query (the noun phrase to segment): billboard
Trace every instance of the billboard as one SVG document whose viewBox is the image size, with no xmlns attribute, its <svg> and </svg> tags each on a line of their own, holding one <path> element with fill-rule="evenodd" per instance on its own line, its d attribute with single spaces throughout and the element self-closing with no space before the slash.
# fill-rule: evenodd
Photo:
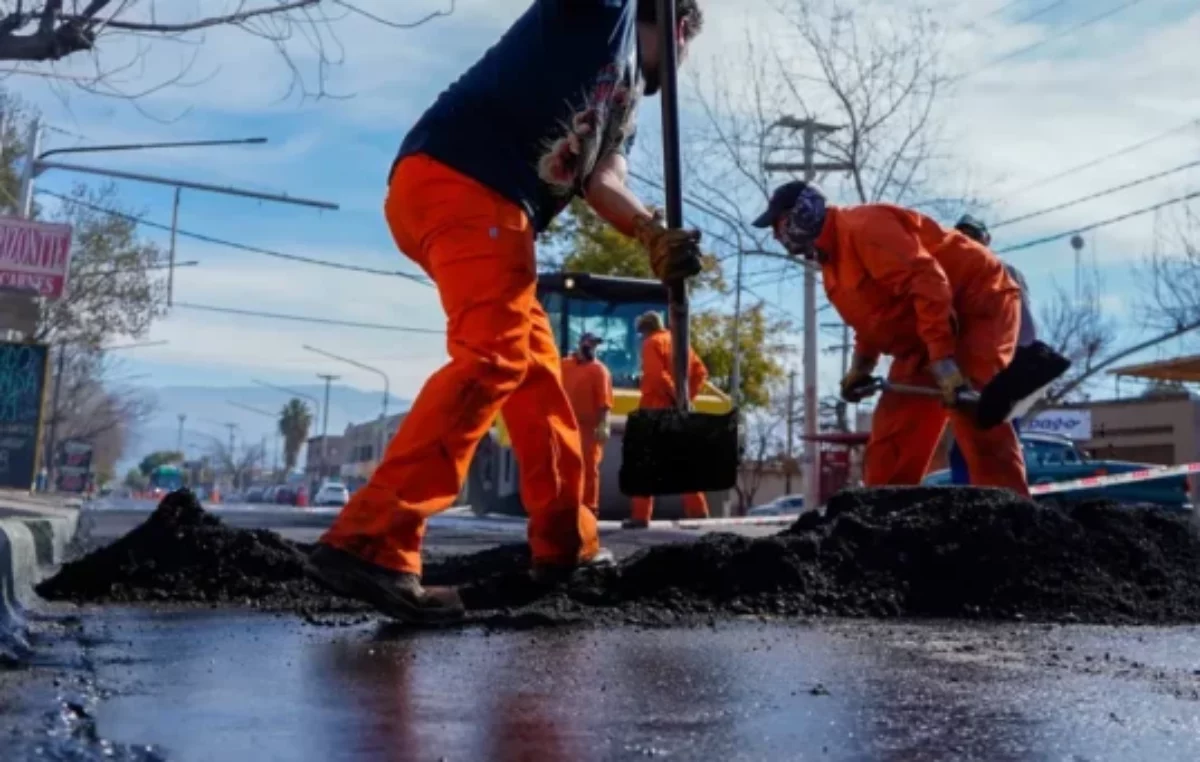
<svg viewBox="0 0 1200 762">
<path fill-rule="evenodd" d="M 58 491 L 80 493 L 87 491 L 90 485 L 93 449 L 90 443 L 78 440 L 68 440 L 62 444 L 58 456 L 56 471 L 56 487 Z"/>
<path fill-rule="evenodd" d="M 10 217 L 0 217 L 0 290 L 15 291 L 53 300 L 60 298 L 65 290 L 70 265 L 72 229 L 69 225 L 40 222 Z"/>
<path fill-rule="evenodd" d="M 47 345 L 5 342 L 0 342 L 0 487 L 28 490 L 33 485 L 37 464 L 49 351 Z"/>
<path fill-rule="evenodd" d="M 1020 425 L 1021 432 L 1057 434 L 1065 436 L 1075 440 L 1088 440 L 1092 438 L 1092 422 L 1090 410 L 1070 409 L 1042 411 L 1030 420 L 1021 420 Z"/>
</svg>

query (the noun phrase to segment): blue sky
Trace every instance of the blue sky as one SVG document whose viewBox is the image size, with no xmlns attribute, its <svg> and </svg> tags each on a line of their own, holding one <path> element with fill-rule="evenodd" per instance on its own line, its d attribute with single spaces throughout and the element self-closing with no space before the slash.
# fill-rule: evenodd
<svg viewBox="0 0 1200 762">
<path fill-rule="evenodd" d="M 122 75 L 127 90 L 155 83 L 195 54 L 190 86 L 165 88 L 139 100 L 140 108 L 33 76 L 12 75 L 6 85 L 42 108 L 50 126 L 47 146 L 268 136 L 268 146 L 196 149 L 73 157 L 77 162 L 336 201 L 342 210 L 330 213 L 185 191 L 180 227 L 284 252 L 379 268 L 412 270 L 394 250 L 380 212 L 387 169 L 405 130 L 442 88 L 475 60 L 526 6 L 529 0 L 459 0 L 455 14 L 414 30 L 389 29 L 352 16 L 338 27 L 346 62 L 330 72 L 329 88 L 354 97 L 313 101 L 283 98 L 291 80 L 283 60 L 270 45 L 236 30 L 211 31 L 201 45 L 159 44 L 148 48 L 148 65 Z M 987 213 L 994 220 L 1034 210 L 1182 163 L 1200 148 L 1200 129 L 1186 130 L 1142 150 L 1052 183 L 1012 192 L 1040 177 L 1108 153 L 1200 116 L 1200 98 L 1194 86 L 1194 41 L 1200 38 L 1200 9 L 1185 0 L 1149 0 L 1078 32 L 1065 32 L 1125 0 L 1087 0 L 960 3 L 930 0 L 949 36 L 947 63 L 964 72 L 1044 38 L 1051 42 L 966 79 L 941 106 L 954 171 L 970 178 L 974 191 L 997 202 Z M 391 377 L 393 394 L 409 398 L 443 359 L 443 339 L 436 335 L 313 326 L 176 309 L 147 338 L 170 344 L 126 353 L 123 374 L 150 374 L 147 385 L 242 385 L 255 377 L 285 384 L 310 383 L 319 372 L 335 372 L 362 389 L 378 388 L 376 377 L 304 351 L 306 343 L 382 367 Z M 175 298 L 191 302 L 437 330 L 444 324 L 433 290 L 399 278 L 350 273 L 285 262 L 180 238 L 179 259 L 201 263 L 178 272 Z M 707 0 L 708 26 L 688 64 L 697 73 L 719 66 L 735 87 L 748 73 L 734 62 L 747 35 L 768 35 L 781 24 L 778 9 L 798 0 Z M 1105 304 L 1130 337 L 1137 332 L 1132 266 L 1150 249 L 1156 217 L 1148 215 L 1089 234 L 1087 243 L 1105 278 Z M 997 231 L 998 248 L 1089 223 L 1192 190 L 1196 173 L 1184 174 Z M 1013 253 L 1012 261 L 1026 272 L 1035 295 L 1071 281 L 1071 250 L 1065 241 Z M 158 222 L 170 222 L 170 188 L 122 182 L 122 201 Z M 756 292 L 784 311 L 800 314 L 800 281 L 762 278 Z M 398 21 L 446 6 L 446 0 L 376 1 L 360 4 Z M 658 102 L 644 105 L 638 157 L 644 170 L 654 159 Z M 122 61 L 146 38 L 114 38 L 101 49 L 100 60 Z M 61 193 L 81 177 L 52 170 L 39 179 L 39 187 Z M 904 2 L 846 3 L 882 17 Z M 178 13 L 222 9 L 221 0 L 191 0 Z M 312 52 L 300 45 L 289 49 L 302 70 L 311 71 Z M 89 69 L 89 59 L 56 67 L 65 76 Z M 682 116 L 685 134 L 704 118 L 691 107 Z M 836 379 L 836 360 L 822 366 L 823 384 Z M 1042 8 L 1050 9 L 1025 24 L 1015 23 Z M 751 263 L 750 272 L 772 269 L 771 263 Z M 165 234 L 147 229 L 147 238 L 165 242 Z"/>
</svg>

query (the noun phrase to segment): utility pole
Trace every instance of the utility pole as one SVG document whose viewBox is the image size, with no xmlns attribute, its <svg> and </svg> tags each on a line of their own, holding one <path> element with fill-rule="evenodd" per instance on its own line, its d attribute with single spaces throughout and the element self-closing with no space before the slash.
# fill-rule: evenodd
<svg viewBox="0 0 1200 762">
<path fill-rule="evenodd" d="M 804 463 L 804 506 L 807 511 L 816 508 L 819 499 L 818 486 L 819 477 L 817 452 L 819 448 L 816 438 L 818 431 L 818 403 L 817 374 L 818 334 L 816 294 L 816 271 L 819 266 L 816 262 L 804 262 L 804 340 L 803 351 L 805 430 Z M 801 131 L 803 140 L 803 163 L 799 165 L 783 163 L 766 163 L 763 170 L 792 172 L 802 169 L 805 182 L 813 182 L 818 172 L 852 170 L 854 165 L 842 163 L 819 163 L 815 161 L 817 139 L 841 129 L 837 126 L 820 123 L 813 119 L 800 119 L 786 117 L 779 120 L 772 126 Z"/>
<path fill-rule="evenodd" d="M 730 393 L 735 406 L 740 406 L 741 398 L 741 351 L 740 332 L 744 253 L 739 240 L 739 249 L 737 255 L 737 260 L 735 286 L 735 307 L 733 319 L 733 355 L 730 387 Z"/>
<path fill-rule="evenodd" d="M 183 443 L 185 423 L 188 415 L 180 413 L 178 416 L 179 425 L 177 437 L 177 446 L 176 451 L 182 453 L 183 451 Z"/>
<path fill-rule="evenodd" d="M 324 478 L 327 465 L 326 454 L 327 456 L 327 437 L 330 391 L 331 384 L 334 380 L 338 380 L 340 376 L 329 374 L 316 374 L 325 381 L 324 413 L 324 417 L 322 425 L 322 444 L 320 477 Z"/>
<path fill-rule="evenodd" d="M 384 371 L 361 362 L 320 349 L 306 344 L 303 348 L 314 353 L 369 371 L 381 377 L 383 381 L 382 413 L 379 420 L 376 459 L 377 467 L 382 464 L 383 454 L 387 446 L 386 425 L 388 414 L 388 404 L 390 396 L 390 379 Z M 328 403 L 325 408 L 328 410 Z"/>
<path fill-rule="evenodd" d="M 785 470 L 785 494 L 791 494 L 792 486 L 793 458 L 793 446 L 794 434 L 793 430 L 795 405 L 795 391 L 796 371 L 790 371 L 788 375 L 789 380 L 786 415 Z"/>
</svg>

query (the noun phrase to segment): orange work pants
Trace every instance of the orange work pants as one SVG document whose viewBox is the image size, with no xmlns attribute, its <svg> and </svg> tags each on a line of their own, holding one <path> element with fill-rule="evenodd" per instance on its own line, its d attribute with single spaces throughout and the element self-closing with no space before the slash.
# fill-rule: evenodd
<svg viewBox="0 0 1200 762">
<path fill-rule="evenodd" d="M 864 482 L 866 486 L 918 485 L 925 476 L 948 419 L 965 458 L 973 485 L 1007 488 L 1023 496 L 1029 496 L 1022 451 L 1014 427 L 1004 424 L 985 431 L 974 424 L 969 414 L 945 408 L 939 398 L 884 392 L 875 411 L 865 455 Z M 984 315 L 961 315 L 956 355 L 961 371 L 975 389 L 980 389 L 1011 361 L 1016 345 L 1020 311 L 1020 296 L 1015 293 L 995 295 L 995 309 Z M 937 385 L 928 369 L 928 358 L 920 353 L 894 357 L 888 380 L 898 383 L 931 386 Z"/>
<path fill-rule="evenodd" d="M 599 548 L 596 518 L 582 503 L 583 469 L 579 428 L 560 380 L 560 360 L 548 320 L 537 299 L 534 231 L 522 209 L 488 188 L 424 155 L 406 157 L 395 169 L 384 209 L 399 249 L 422 268 L 434 282 L 447 317 L 449 363 L 428 378 L 368 483 L 355 494 L 321 541 L 376 564 L 402 572 L 421 573 L 420 549 L 427 518 L 450 507 L 461 490 L 476 447 L 499 413 L 505 417 L 521 476 L 521 495 L 529 517 L 528 536 L 535 563 L 572 564 L 593 555 Z"/>
<path fill-rule="evenodd" d="M 600 481 L 600 466 L 603 456 L 604 444 L 596 440 L 593 431 L 586 428 L 581 432 L 583 471 L 583 504 L 598 516 Z"/>
<path fill-rule="evenodd" d="M 691 519 L 702 519 L 710 517 L 705 495 L 701 493 L 686 493 L 681 495 L 685 517 Z M 631 518 L 636 521 L 650 521 L 652 516 L 654 503 L 654 497 L 634 497 L 631 501 Z"/>
</svg>

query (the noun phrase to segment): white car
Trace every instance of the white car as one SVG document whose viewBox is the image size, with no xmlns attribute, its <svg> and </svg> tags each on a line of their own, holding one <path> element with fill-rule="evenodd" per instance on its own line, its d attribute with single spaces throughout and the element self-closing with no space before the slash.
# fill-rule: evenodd
<svg viewBox="0 0 1200 762">
<path fill-rule="evenodd" d="M 804 499 L 802 495 L 786 495 L 768 503 L 751 508 L 748 512 L 747 516 L 763 516 L 796 515 L 802 513 L 804 508 Z"/>
<path fill-rule="evenodd" d="M 349 491 L 344 484 L 329 482 L 320 487 L 313 501 L 313 505 L 318 506 L 344 506 L 349 500 Z"/>
</svg>

